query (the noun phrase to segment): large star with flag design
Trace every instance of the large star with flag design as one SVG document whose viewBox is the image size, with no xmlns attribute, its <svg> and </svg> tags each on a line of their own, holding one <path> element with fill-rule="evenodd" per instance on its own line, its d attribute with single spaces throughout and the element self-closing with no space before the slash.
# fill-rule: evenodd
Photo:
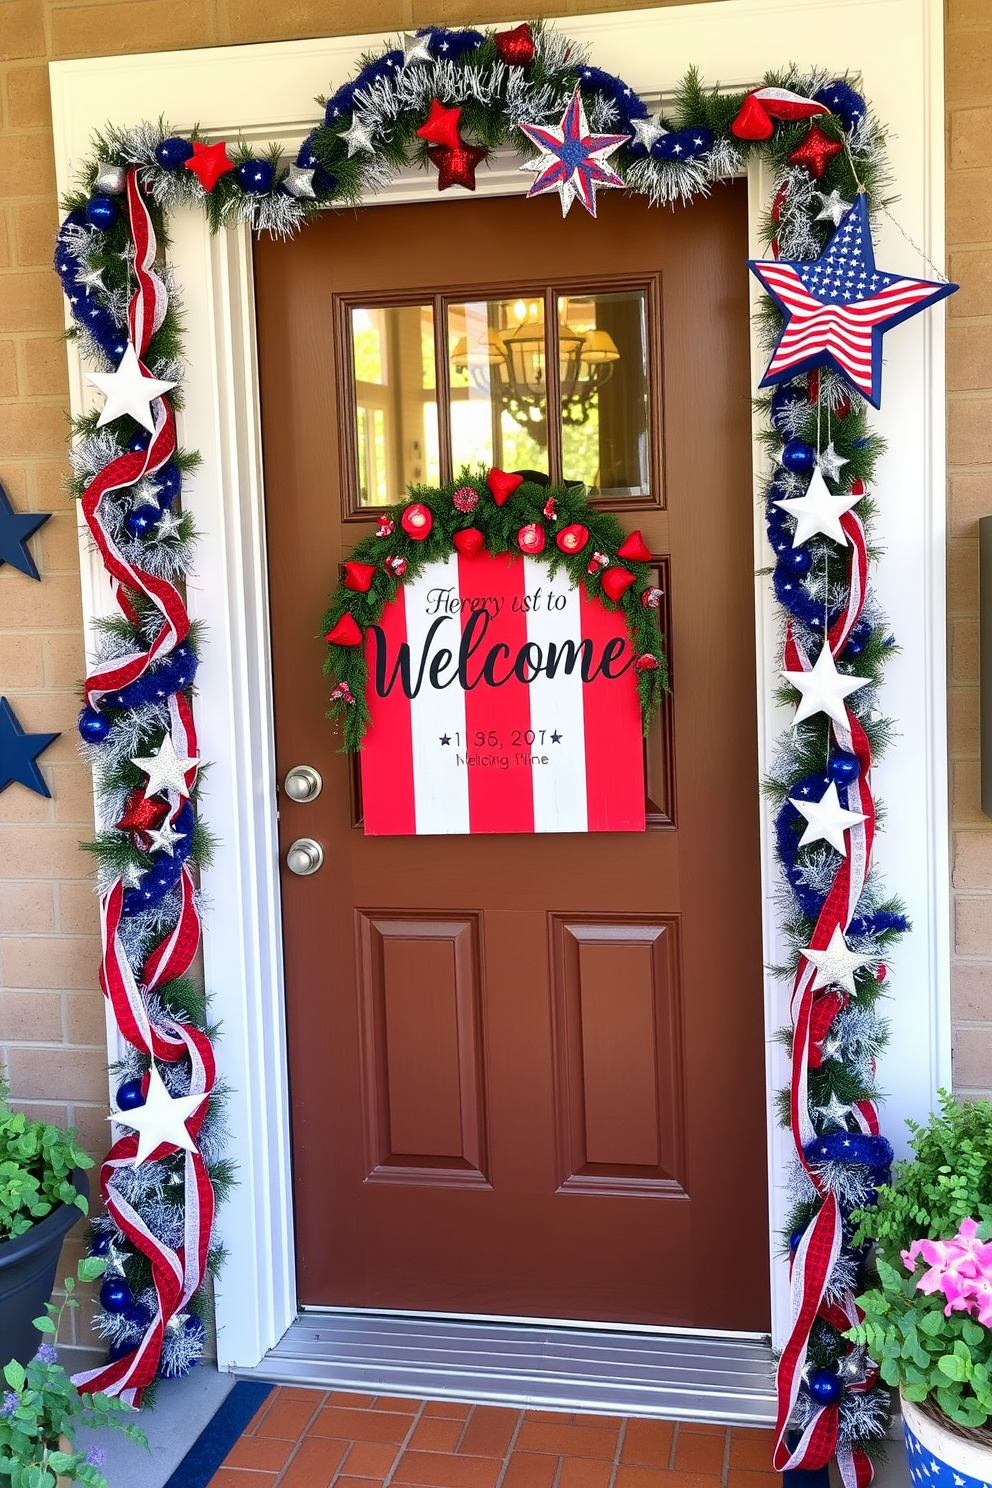
<svg viewBox="0 0 992 1488">
<path fill-rule="evenodd" d="M 786 317 L 761 387 L 787 381 L 802 372 L 821 365 L 833 366 L 877 409 L 881 402 L 882 333 L 953 293 L 958 285 L 903 277 L 876 268 L 865 196 L 860 193 L 818 259 L 808 261 L 749 261 L 749 266 Z"/>
<path fill-rule="evenodd" d="M 578 199 L 591 215 L 596 216 L 596 187 L 623 187 L 623 179 L 604 161 L 622 145 L 631 143 L 629 134 L 591 135 L 578 87 L 558 127 L 520 123 L 520 130 L 539 150 L 538 160 L 525 163 L 520 169 L 538 171 L 536 178 L 528 193 L 528 198 L 556 190 L 560 193 L 563 216 L 567 214 L 573 200 Z"/>
</svg>

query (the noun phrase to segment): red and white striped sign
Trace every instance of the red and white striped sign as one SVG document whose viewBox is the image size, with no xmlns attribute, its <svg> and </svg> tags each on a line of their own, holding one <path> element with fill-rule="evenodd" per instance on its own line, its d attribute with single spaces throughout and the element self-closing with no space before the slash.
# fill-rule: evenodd
<svg viewBox="0 0 992 1488">
<path fill-rule="evenodd" d="M 645 827 L 642 724 L 631 645 L 624 618 L 532 558 L 484 553 L 468 558 L 458 555 L 427 565 L 422 574 L 401 589 L 366 636 L 370 722 L 361 751 L 364 827 L 366 835 L 640 831 Z"/>
</svg>

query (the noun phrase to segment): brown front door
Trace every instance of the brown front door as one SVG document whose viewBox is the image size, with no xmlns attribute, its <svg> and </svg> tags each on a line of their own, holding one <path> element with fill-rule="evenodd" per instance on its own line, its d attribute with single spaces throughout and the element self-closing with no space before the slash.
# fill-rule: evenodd
<svg viewBox="0 0 992 1488">
<path fill-rule="evenodd" d="M 304 762 L 321 771 L 323 792 L 305 805 L 280 795 L 281 852 L 302 835 L 322 843 L 325 863 L 312 877 L 282 876 L 300 1298 L 309 1304 L 763 1329 L 768 1324 L 766 1199 L 744 185 L 728 184 L 688 211 L 653 211 L 640 199 L 604 193 L 597 221 L 574 209 L 565 221 L 554 199 L 456 200 L 328 214 L 290 245 L 260 241 L 256 264 L 279 775 Z M 327 719 L 319 621 L 340 562 L 412 476 L 434 484 L 466 448 L 507 469 L 527 467 L 594 483 L 628 529 L 639 528 L 660 565 L 675 694 L 648 746 L 648 830 L 642 833 L 365 837 L 356 773 Z M 534 326 L 554 322 L 559 340 L 546 355 L 524 344 Z M 568 363 L 577 339 L 587 361 Z"/>
</svg>

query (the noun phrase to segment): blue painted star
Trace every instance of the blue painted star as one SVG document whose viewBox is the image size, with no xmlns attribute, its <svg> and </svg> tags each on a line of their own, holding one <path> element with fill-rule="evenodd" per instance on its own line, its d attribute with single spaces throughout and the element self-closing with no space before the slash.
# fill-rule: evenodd
<svg viewBox="0 0 992 1488">
<path fill-rule="evenodd" d="M 560 195 L 563 215 L 567 215 L 573 200 L 578 199 L 592 216 L 596 216 L 596 187 L 623 187 L 624 181 L 604 160 L 622 145 L 630 143 L 630 135 L 591 135 L 578 88 L 577 88 L 559 127 L 523 124 L 518 127 L 540 151 L 538 160 L 525 163 L 520 169 L 537 170 L 538 174 L 528 193 L 531 198 L 557 189 Z"/>
<path fill-rule="evenodd" d="M 903 277 L 876 269 L 865 195 L 860 194 L 818 258 L 809 262 L 749 261 L 749 266 L 785 315 L 785 323 L 762 382 L 762 387 L 790 380 L 799 373 L 824 364 L 834 367 L 876 408 L 881 402 L 882 333 L 953 293 L 958 285 Z"/>
<path fill-rule="evenodd" d="M 35 792 L 46 797 L 51 794 L 36 762 L 37 757 L 59 737 L 59 733 L 33 734 L 24 733 L 7 699 L 0 696 L 0 793 L 11 783 L 18 782 Z"/>
<path fill-rule="evenodd" d="M 16 513 L 12 507 L 4 487 L 0 483 L 0 565 L 6 562 L 36 580 L 41 578 L 26 544 L 27 539 L 50 518 L 51 513 Z"/>
</svg>

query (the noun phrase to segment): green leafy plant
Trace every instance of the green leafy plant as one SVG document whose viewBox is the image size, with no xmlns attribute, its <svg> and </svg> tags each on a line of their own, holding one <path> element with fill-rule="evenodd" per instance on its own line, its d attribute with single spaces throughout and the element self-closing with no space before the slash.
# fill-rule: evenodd
<svg viewBox="0 0 992 1488">
<path fill-rule="evenodd" d="M 122 1431 L 131 1441 L 147 1447 L 146 1435 L 135 1425 L 121 1419 L 123 1413 L 132 1414 L 129 1407 L 102 1394 L 79 1394 L 57 1357 L 55 1348 L 45 1339 L 34 1359 L 26 1366 L 12 1360 L 2 1371 L 8 1388 L 0 1405 L 0 1486 L 8 1488 L 54 1488 L 59 1477 L 94 1488 L 108 1488 L 107 1480 L 99 1470 L 103 1455 L 100 1447 L 86 1452 L 75 1450 L 75 1431 L 81 1425 L 92 1428 L 108 1426 Z M 34 1321 L 41 1334 L 57 1336 L 64 1310 L 80 1305 L 74 1294 L 75 1278 L 67 1277 L 63 1283 L 66 1295 L 61 1304 L 47 1303 L 45 1316 Z M 80 1261 L 76 1274 L 81 1282 L 95 1281 L 107 1265 L 102 1258 L 88 1257 Z"/>
<path fill-rule="evenodd" d="M 908 1401 L 927 1402 L 962 1427 L 982 1427 L 992 1416 L 992 1331 L 964 1310 L 952 1310 L 943 1292 L 924 1293 L 918 1286 L 926 1266 L 919 1260 L 911 1273 L 902 1257 L 916 1239 L 949 1240 L 958 1233 L 962 1220 L 976 1220 L 978 1240 L 992 1239 L 992 1105 L 987 1100 L 956 1104 L 949 1093 L 941 1091 L 939 1109 L 924 1127 L 911 1122 L 913 1159 L 898 1165 L 892 1185 L 880 1188 L 877 1206 L 856 1214 L 858 1244 L 869 1238 L 876 1243 L 877 1285 L 857 1299 L 865 1319 L 846 1336 L 865 1347 L 878 1363 L 884 1382 L 899 1386 Z"/>
<path fill-rule="evenodd" d="M 72 1204 L 87 1212 L 86 1198 L 77 1192 L 72 1180 L 74 1169 L 93 1167 L 92 1159 L 78 1146 L 75 1132 L 29 1119 L 22 1113 L 12 1111 L 6 1103 L 7 1089 L 0 1075 L 0 1242 L 21 1235 L 62 1204 Z"/>
</svg>

